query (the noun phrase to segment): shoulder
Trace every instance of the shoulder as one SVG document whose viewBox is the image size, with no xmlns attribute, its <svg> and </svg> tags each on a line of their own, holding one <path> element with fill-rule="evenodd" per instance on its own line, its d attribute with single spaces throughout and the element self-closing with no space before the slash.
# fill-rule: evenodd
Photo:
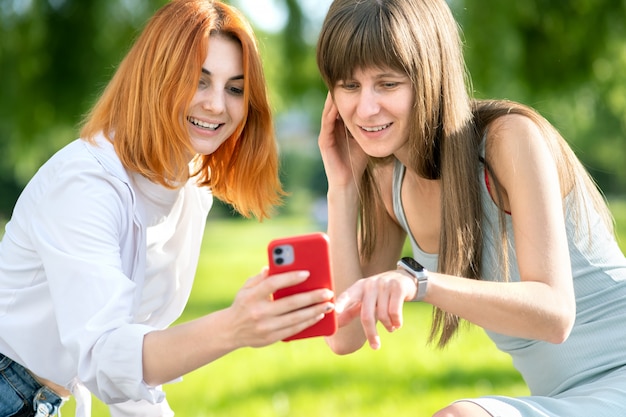
<svg viewBox="0 0 626 417">
<path fill-rule="evenodd" d="M 518 164 L 537 163 L 541 161 L 546 162 L 545 158 L 551 154 L 549 144 L 546 138 L 546 133 L 536 121 L 526 115 L 516 114 L 508 114 L 499 117 L 491 122 L 487 127 L 485 152 L 487 160 L 493 170 L 509 168 Z"/>
<path fill-rule="evenodd" d="M 112 148 L 108 150 L 78 139 L 61 148 L 36 173 L 25 188 L 20 199 L 42 207 L 58 206 L 62 210 L 71 211 L 70 208 L 86 205 L 97 204 L 108 207 L 132 204 L 133 198 L 133 192 L 126 173 Z"/>
<path fill-rule="evenodd" d="M 515 143 L 540 139 L 544 136 L 540 127 L 535 120 L 525 115 L 524 114 L 507 114 L 494 119 L 487 127 L 487 144 L 488 148 L 493 147 L 504 147 L 509 146 Z"/>
<path fill-rule="evenodd" d="M 558 159 L 554 157 L 547 131 L 540 121 L 536 120 L 531 116 L 520 114 L 507 114 L 494 119 L 487 127 L 485 154 L 491 173 L 504 188 L 505 195 L 512 191 L 524 188 L 537 189 L 549 183 L 558 183 L 559 174 Z"/>
<path fill-rule="evenodd" d="M 127 179 L 127 175 L 121 163 L 110 142 L 88 142 L 82 139 L 76 139 L 59 150 L 43 164 L 40 170 L 55 171 L 56 175 L 61 175 L 62 171 L 105 171 L 112 175 L 123 179 Z"/>
<path fill-rule="evenodd" d="M 127 232 L 133 220 L 134 195 L 129 185 L 109 173 L 89 151 L 85 142 L 77 140 L 62 148 L 43 165 L 24 188 L 16 203 L 13 211 L 12 220 L 24 230 L 31 230 L 31 236 L 40 236 L 42 230 L 52 230 L 49 235 L 79 238 L 78 236 L 86 237 L 85 243 L 95 236 L 103 237 L 109 235 L 117 236 Z"/>
</svg>

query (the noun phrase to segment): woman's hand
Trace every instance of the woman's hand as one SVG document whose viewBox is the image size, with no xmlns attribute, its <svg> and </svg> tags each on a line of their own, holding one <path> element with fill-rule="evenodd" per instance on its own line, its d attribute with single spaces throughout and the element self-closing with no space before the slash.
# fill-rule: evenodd
<svg viewBox="0 0 626 417">
<path fill-rule="evenodd" d="M 329 93 L 326 100 L 323 111 L 321 121 L 321 127 L 318 142 L 328 180 L 330 185 L 344 186 L 350 184 L 358 184 L 367 165 L 368 157 L 346 128 L 333 101 L 331 94 Z"/>
<path fill-rule="evenodd" d="M 319 321 L 335 307 L 332 303 L 333 292 L 327 289 L 321 289 L 293 295 L 276 300 L 272 300 L 272 295 L 276 290 L 294 285 L 305 281 L 309 275 L 308 271 L 299 271 L 279 274 L 268 276 L 268 272 L 265 268 L 260 274 L 248 280 L 242 289 L 238 292 L 230 309 L 233 320 L 230 326 L 234 343 L 240 346 L 262 347 L 291 336 L 309 327 Z"/>
<path fill-rule="evenodd" d="M 413 298 L 417 289 L 412 279 L 404 272 L 398 270 L 389 271 L 357 281 L 338 297 L 335 304 L 335 310 L 338 315 L 338 323 L 341 328 L 359 316 L 366 337 L 370 345 L 374 349 L 380 348 L 380 339 L 376 327 L 378 320 L 391 333 L 402 326 L 402 308 L 404 302 Z"/>
<path fill-rule="evenodd" d="M 207 364 L 238 348 L 245 347 L 262 347 L 294 335 L 319 321 L 335 307 L 331 302 L 334 293 L 327 288 L 294 295 L 273 301 L 271 295 L 278 289 L 291 286 L 306 280 L 309 274 L 306 270 L 268 276 L 267 267 L 261 273 L 247 281 L 237 294 L 231 306 L 185 323 L 147 333 L 144 338 L 143 355 L 143 365 L 144 381 L 153 386 L 160 385 Z"/>
</svg>

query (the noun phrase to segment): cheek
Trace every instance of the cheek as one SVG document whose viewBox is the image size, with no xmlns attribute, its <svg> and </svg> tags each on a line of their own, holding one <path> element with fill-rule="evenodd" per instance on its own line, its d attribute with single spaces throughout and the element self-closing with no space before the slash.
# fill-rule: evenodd
<svg viewBox="0 0 626 417">
<path fill-rule="evenodd" d="M 228 101 L 228 111 L 231 119 L 234 123 L 238 125 L 242 121 L 245 111 L 245 106 L 243 100 L 236 99 Z"/>
<path fill-rule="evenodd" d="M 196 90 L 190 101 L 189 106 L 190 109 L 200 104 L 201 103 L 203 98 L 201 92 L 198 90 Z"/>
<path fill-rule="evenodd" d="M 344 99 L 339 99 L 335 98 L 335 106 L 339 115 L 339 116 L 344 123 L 350 123 L 351 116 L 354 112 L 354 108 L 351 104 L 349 100 Z"/>
<path fill-rule="evenodd" d="M 395 114 L 395 115 L 404 119 L 408 119 L 412 117 L 414 113 L 413 103 L 408 96 L 402 99 L 398 98 L 397 100 L 391 101 L 388 105 L 387 109 Z"/>
<path fill-rule="evenodd" d="M 348 111 L 349 105 L 350 107 L 349 101 L 345 95 L 336 93 L 334 97 L 334 103 L 337 109 L 340 114 L 346 114 Z"/>
<path fill-rule="evenodd" d="M 405 93 L 405 97 L 398 103 L 405 103 L 402 107 L 404 111 L 409 117 L 413 114 L 415 105 L 415 100 L 414 95 L 412 91 Z"/>
</svg>

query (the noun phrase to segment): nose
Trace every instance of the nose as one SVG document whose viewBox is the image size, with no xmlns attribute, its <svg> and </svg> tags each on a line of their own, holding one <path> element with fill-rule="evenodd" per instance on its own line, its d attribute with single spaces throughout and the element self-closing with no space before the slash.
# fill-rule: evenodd
<svg viewBox="0 0 626 417">
<path fill-rule="evenodd" d="M 220 114 L 224 112 L 225 106 L 225 100 L 223 90 L 219 90 L 214 88 L 211 88 L 206 91 L 202 101 L 202 107 L 209 112 L 216 114 Z"/>
<path fill-rule="evenodd" d="M 380 106 L 378 100 L 379 98 L 377 93 L 373 90 L 363 88 L 359 95 L 356 112 L 359 118 L 364 119 L 377 114 L 380 110 Z"/>
</svg>

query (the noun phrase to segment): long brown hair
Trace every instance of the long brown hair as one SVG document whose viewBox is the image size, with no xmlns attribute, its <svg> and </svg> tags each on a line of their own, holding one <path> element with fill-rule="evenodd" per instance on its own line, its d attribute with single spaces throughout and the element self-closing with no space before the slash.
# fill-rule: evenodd
<svg viewBox="0 0 626 417">
<path fill-rule="evenodd" d="M 198 176 L 198 185 L 209 186 L 216 197 L 230 204 L 244 216 L 268 217 L 274 205 L 279 204 L 284 194 L 278 176 L 278 157 L 266 85 L 256 39 L 248 22 L 237 10 L 218 1 L 206 0 L 173 0 L 156 12 L 129 51 L 101 96 L 83 122 L 81 137 L 91 142 L 101 132 L 110 140 L 125 167 L 169 188 L 173 188 L 189 177 L 189 156 L 194 154 L 184 120 L 197 86 L 211 34 L 222 34 L 239 42 L 243 51 L 244 95 L 245 111 L 243 120 L 230 137 L 213 154 L 200 156 L 196 160 L 196 171 L 190 174 Z"/>
<path fill-rule="evenodd" d="M 588 198 L 592 206 L 598 213 L 608 231 L 614 234 L 614 219 L 608 207 L 604 196 L 593 179 L 577 157 L 569 145 L 556 128 L 534 109 L 523 104 L 507 100 L 473 100 L 473 107 L 474 119 L 477 131 L 482 138 L 487 134 L 490 124 L 499 117 L 511 114 L 521 115 L 533 121 L 539 128 L 543 138 L 549 148 L 558 171 L 560 187 L 563 195 L 571 195 L 573 201 L 580 201 L 584 198 Z M 508 251 L 503 248 L 508 247 L 505 222 L 506 218 L 504 212 L 500 210 L 500 238 L 503 249 L 500 254 L 504 277 L 508 279 Z M 571 213 L 577 220 L 579 233 L 590 226 L 587 217 L 586 205 L 576 203 L 570 206 Z M 500 203 L 502 198 L 501 191 L 497 177 L 490 167 L 489 160 L 482 161 L 494 180 L 496 202 Z"/>
<path fill-rule="evenodd" d="M 441 180 L 442 224 L 439 241 L 439 272 L 480 280 L 483 235 L 480 185 L 478 173 L 482 167 L 480 148 L 481 139 L 489 123 L 494 119 L 509 112 L 517 112 L 528 115 L 544 128 L 560 170 L 583 176 L 587 189 L 591 189 L 599 207 L 603 205 L 601 197 L 567 145 L 548 123 L 526 107 L 502 101 L 478 102 L 471 99 L 468 88 L 470 81 L 464 63 L 459 28 L 445 0 L 335 0 L 331 5 L 322 27 L 317 46 L 317 62 L 321 74 L 331 93 L 338 81 L 350 78 L 355 70 L 363 68 L 390 68 L 405 73 L 412 81 L 415 100 L 408 141 L 412 147 L 411 168 L 424 178 Z M 372 159 L 361 181 L 360 224 L 359 236 L 361 256 L 366 260 L 371 257 L 376 241 L 385 238 L 385 230 L 376 230 L 377 220 L 384 212 L 373 168 L 376 164 L 389 163 L 390 158 Z M 440 347 L 444 347 L 459 327 L 459 317 L 434 307 L 430 341 L 437 339 Z M 506 239 L 503 235 L 502 254 L 506 253 Z"/>
<path fill-rule="evenodd" d="M 480 195 L 474 176 L 466 173 L 477 172 L 479 161 L 477 136 L 473 131 L 471 107 L 465 80 L 465 70 L 456 23 L 444 1 L 387 0 L 337 0 L 332 3 L 322 28 L 317 47 L 317 61 L 322 77 L 331 91 L 338 81 L 349 78 L 355 69 L 373 67 L 389 67 L 407 74 L 413 85 L 415 101 L 408 142 L 412 145 L 411 166 L 422 177 L 442 180 L 442 228 L 440 237 L 439 270 L 449 274 L 474 278 L 478 278 L 481 249 L 475 242 L 481 242 L 482 236 L 479 221 L 481 217 Z M 376 230 L 377 218 L 384 212 L 379 198 L 370 198 L 379 194 L 373 173 L 373 164 L 388 162 L 372 159 L 362 181 L 360 225 L 361 254 L 365 259 L 370 257 L 377 240 L 385 238 L 383 230 Z M 435 308 L 431 340 L 440 332 L 440 344 L 444 345 L 458 326 L 458 318 Z"/>
</svg>

